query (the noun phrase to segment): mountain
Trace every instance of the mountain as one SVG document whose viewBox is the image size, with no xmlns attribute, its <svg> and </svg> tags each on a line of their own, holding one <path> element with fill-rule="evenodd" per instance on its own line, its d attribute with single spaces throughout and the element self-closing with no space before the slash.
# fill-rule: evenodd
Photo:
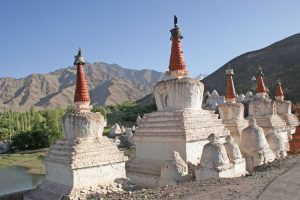
<svg viewBox="0 0 300 200">
<path fill-rule="evenodd" d="M 205 85 L 205 90 L 211 91 L 215 88 L 220 94 L 224 95 L 226 86 L 226 82 L 225 71 L 230 63 L 235 73 L 234 79 L 235 85 L 238 93 L 245 93 L 251 89 L 255 88 L 255 81 L 251 81 L 251 79 L 255 74 L 260 64 L 262 66 L 265 77 L 265 83 L 273 97 L 277 80 L 280 78 L 286 98 L 296 102 L 300 102 L 300 34 L 296 34 L 287 38 L 277 42 L 265 48 L 258 50 L 246 53 L 235 58 L 230 61 L 208 76 L 202 80 Z"/>
<path fill-rule="evenodd" d="M 21 79 L 7 78 L 0 78 L 0 111 L 6 108 L 11 108 L 16 111 L 24 111 L 29 109 L 33 106 L 38 109 L 47 108 L 54 108 L 58 107 L 63 108 L 73 104 L 74 92 L 75 91 L 76 67 L 67 67 L 69 68 L 62 69 L 46 74 L 33 74 Z M 124 101 L 134 101 L 139 99 L 152 92 L 154 84 L 164 78 L 164 74 L 163 73 L 151 70 L 141 70 L 127 69 L 115 64 L 100 63 L 86 64 L 84 69 L 90 92 L 91 100 L 91 104 L 108 105 L 120 103 Z"/>
</svg>

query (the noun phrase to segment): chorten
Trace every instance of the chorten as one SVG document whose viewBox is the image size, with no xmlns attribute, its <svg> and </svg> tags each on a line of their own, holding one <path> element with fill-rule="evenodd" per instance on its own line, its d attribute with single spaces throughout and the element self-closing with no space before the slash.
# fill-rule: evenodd
<svg viewBox="0 0 300 200">
<path fill-rule="evenodd" d="M 116 179 L 126 177 L 125 162 L 127 159 L 107 137 L 102 136 L 104 125 L 104 117 L 99 113 L 94 113 L 90 112 L 91 107 L 89 103 L 90 99 L 83 69 L 84 64 L 84 60 L 81 54 L 81 50 L 79 50 L 74 62 L 77 66 L 77 74 L 76 89 L 74 101 L 75 105 L 75 112 L 65 114 L 62 118 L 64 137 L 51 146 L 47 155 L 45 158 L 46 178 L 38 187 L 31 192 L 25 195 L 24 200 L 50 200 L 73 199 L 78 199 L 78 196 L 84 194 L 89 195 L 97 191 L 101 185 L 113 184 Z"/>
<path fill-rule="evenodd" d="M 275 157 L 273 152 L 271 150 L 265 136 L 263 129 L 257 126 L 256 121 L 255 119 L 250 119 L 249 122 L 249 126 L 242 131 L 240 147 L 242 153 L 246 160 L 246 167 L 247 171 L 251 173 L 253 171 L 254 167 L 268 163 L 273 161 Z"/>
<path fill-rule="evenodd" d="M 150 187 L 165 185 L 175 184 L 184 179 L 184 173 L 180 177 L 177 172 L 168 172 L 168 170 L 173 170 L 177 167 L 167 168 L 169 160 L 173 159 L 174 151 L 184 162 L 196 165 L 199 164 L 202 153 L 203 146 L 208 142 L 207 137 L 213 132 L 222 142 L 229 133 L 227 129 L 222 124 L 215 112 L 201 109 L 204 89 L 204 85 L 200 80 L 187 77 L 187 71 L 185 67 L 181 44 L 182 35 L 177 23 L 177 19 L 175 16 L 174 27 L 171 31 L 172 47 L 169 71 L 167 73 L 170 79 L 158 82 L 154 87 L 154 95 L 156 104 L 158 110 L 144 116 L 139 123 L 139 127 L 134 134 L 133 139 L 136 145 L 136 156 L 126 164 L 128 177 L 141 186 Z M 166 174 L 177 174 L 172 177 Z"/>
<path fill-rule="evenodd" d="M 275 102 L 277 113 L 286 123 L 289 129 L 289 134 L 290 134 L 294 133 L 296 128 L 299 124 L 299 122 L 297 116 L 291 113 L 291 109 L 292 103 L 289 101 L 285 101 L 284 98 L 284 94 L 282 89 L 280 80 L 278 80 L 276 85 L 275 96 Z"/>
<path fill-rule="evenodd" d="M 218 107 L 220 115 L 222 122 L 226 128 L 230 131 L 230 135 L 233 137 L 233 141 L 239 144 L 241 135 L 243 129 L 247 127 L 247 122 L 244 118 L 244 105 L 236 102 L 236 93 L 233 80 L 233 70 L 230 65 L 226 71 L 227 82 L 226 89 L 226 95 L 225 97 L 226 101 L 224 104 L 220 104 Z"/>
<path fill-rule="evenodd" d="M 259 68 L 256 77 L 257 84 L 256 88 L 256 92 L 255 96 L 249 104 L 249 119 L 256 119 L 257 125 L 263 129 L 264 133 L 272 151 L 273 151 L 277 159 L 279 157 L 285 156 L 288 149 L 288 140 L 287 136 L 288 132 L 288 128 L 285 122 L 277 113 L 275 102 L 272 101 L 268 96 L 266 87 L 264 83 L 264 78 L 263 80 L 264 75 L 260 66 Z"/>
<path fill-rule="evenodd" d="M 195 172 L 196 180 L 202 180 L 214 178 L 227 178 L 238 177 L 247 174 L 245 160 L 242 156 L 238 145 L 232 141 L 230 134 L 226 138 L 226 143 L 220 143 L 219 138 L 212 133 L 208 138 L 209 142 L 204 146 L 203 151 L 201 158 L 200 164 L 196 167 Z"/>
</svg>

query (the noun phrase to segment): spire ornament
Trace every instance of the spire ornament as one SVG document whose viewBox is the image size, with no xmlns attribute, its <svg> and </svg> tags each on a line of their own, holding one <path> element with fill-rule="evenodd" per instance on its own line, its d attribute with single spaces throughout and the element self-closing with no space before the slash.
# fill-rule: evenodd
<svg viewBox="0 0 300 200">
<path fill-rule="evenodd" d="M 234 84 L 233 79 L 233 74 L 234 76 L 233 69 L 229 63 L 228 68 L 226 71 L 227 80 L 226 89 L 226 94 L 225 99 L 226 97 L 226 102 L 234 102 L 232 103 L 236 102 L 236 93 Z"/>
<path fill-rule="evenodd" d="M 263 80 L 264 75 L 262 69 L 262 68 L 260 65 L 256 74 L 256 96 L 266 96 L 267 94 L 267 90 L 264 83 L 264 78 Z"/>
<path fill-rule="evenodd" d="M 283 101 L 284 99 L 284 95 L 281 85 L 281 83 L 280 79 L 278 80 L 277 81 L 275 93 L 275 99 L 279 101 Z"/>
<path fill-rule="evenodd" d="M 90 103 L 90 97 L 88 89 L 88 87 L 84 72 L 83 67 L 86 64 L 82 55 L 81 48 L 79 48 L 78 53 L 78 54 L 74 56 L 75 60 L 73 64 L 77 66 L 76 82 L 76 86 L 74 98 L 75 108 L 75 112 L 90 112 L 91 108 Z"/>
<path fill-rule="evenodd" d="M 169 66 L 169 71 L 166 72 L 167 76 L 168 76 L 171 78 L 180 78 L 187 77 L 188 73 L 187 69 L 186 71 L 186 66 L 182 48 L 181 45 L 181 41 L 183 38 L 179 27 L 177 23 L 178 23 L 178 20 L 175 14 L 174 19 L 174 28 L 170 30 L 171 34 L 171 38 L 170 39 L 172 42 L 171 52 Z"/>
</svg>

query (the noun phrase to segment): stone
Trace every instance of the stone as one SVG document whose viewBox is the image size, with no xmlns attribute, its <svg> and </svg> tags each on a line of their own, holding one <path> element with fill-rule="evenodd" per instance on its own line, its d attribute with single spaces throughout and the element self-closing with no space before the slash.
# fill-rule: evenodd
<svg viewBox="0 0 300 200">
<path fill-rule="evenodd" d="M 245 95 L 244 94 L 240 94 L 239 96 L 238 94 L 237 101 L 239 103 L 243 103 L 245 100 Z"/>
<path fill-rule="evenodd" d="M 132 132 L 136 131 L 136 126 L 134 124 L 131 128 Z"/>
<path fill-rule="evenodd" d="M 203 106 L 205 109 L 214 110 L 216 109 L 218 105 L 225 103 L 225 98 L 224 96 L 220 96 L 216 90 L 213 90 L 211 94 L 211 95 L 208 96 Z"/>
<path fill-rule="evenodd" d="M 235 143 L 234 143 L 233 139 L 230 135 L 225 138 L 226 142 L 224 144 L 226 150 L 230 163 L 232 163 L 234 165 L 235 177 L 237 177 L 245 175 L 249 172 L 246 171 L 246 164 L 245 160 L 242 156 L 239 146 Z"/>
<path fill-rule="evenodd" d="M 0 154 L 3 153 L 7 152 L 8 150 L 9 152 L 11 142 L 10 142 L 6 140 L 2 140 L 4 141 L 0 141 Z"/>
<path fill-rule="evenodd" d="M 244 101 L 244 102 L 248 102 L 252 100 L 254 97 L 253 93 L 250 91 L 248 91 L 245 96 Z"/>
<path fill-rule="evenodd" d="M 138 125 L 142 122 L 142 118 L 139 116 L 138 115 L 136 122 L 137 125 L 140 126 Z"/>
<path fill-rule="evenodd" d="M 174 151 L 173 153 L 173 157 L 164 164 L 161 169 L 161 176 L 163 181 L 164 179 L 164 183 L 160 183 L 163 185 L 173 185 L 173 184 L 181 181 L 185 179 L 183 178 L 188 175 L 188 167 L 187 163 L 183 160 L 178 152 Z"/>
<path fill-rule="evenodd" d="M 120 130 L 121 128 L 121 134 L 124 134 L 125 132 L 125 127 L 123 126 L 121 126 Z"/>
<path fill-rule="evenodd" d="M 275 158 L 275 156 L 273 152 L 270 148 L 265 136 L 264 131 L 264 130 L 256 125 L 256 120 L 254 119 L 249 119 L 249 126 L 242 131 L 241 141 L 240 145 L 240 149 L 242 153 L 246 160 L 246 167 L 247 171 L 251 173 L 253 171 L 254 167 L 265 164 L 269 162 L 272 162 Z"/>
<path fill-rule="evenodd" d="M 109 134 L 109 137 L 114 137 L 122 135 L 122 131 L 119 125 L 116 123 L 116 124 L 112 126 Z"/>
<path fill-rule="evenodd" d="M 196 169 L 195 168 L 195 173 L 196 179 L 197 181 L 209 179 L 214 178 L 226 178 L 235 177 L 234 167 L 233 166 L 230 162 L 225 148 L 223 144 L 219 143 L 219 138 L 214 135 L 216 134 L 211 134 L 208 138 L 209 142 L 204 146 L 202 154 L 200 163 Z"/>
<path fill-rule="evenodd" d="M 132 137 L 133 136 L 132 129 L 130 128 L 126 128 L 125 131 L 125 135 L 128 137 Z"/>
</svg>

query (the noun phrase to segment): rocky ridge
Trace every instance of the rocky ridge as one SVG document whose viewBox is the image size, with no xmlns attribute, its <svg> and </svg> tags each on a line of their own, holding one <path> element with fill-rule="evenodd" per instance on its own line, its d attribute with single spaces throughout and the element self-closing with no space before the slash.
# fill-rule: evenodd
<svg viewBox="0 0 300 200">
<path fill-rule="evenodd" d="M 255 81 L 250 80 L 255 76 L 258 66 L 262 66 L 265 77 L 265 82 L 270 91 L 271 96 L 274 96 L 275 92 L 276 81 L 280 78 L 286 98 L 296 102 L 300 102 L 300 92 L 298 88 L 300 87 L 300 79 L 298 78 L 300 75 L 300 33 L 298 33 L 261 49 L 243 54 L 231 60 L 211 74 L 203 79 L 203 82 L 205 86 L 205 90 L 211 91 L 215 89 L 219 92 L 220 95 L 224 95 L 226 84 L 225 71 L 230 63 L 234 71 L 234 81 L 238 94 L 245 93 L 250 90 L 254 90 L 255 86 Z"/>
<path fill-rule="evenodd" d="M 15 111 L 24 111 L 34 107 L 38 109 L 49 108 L 64 108 L 73 104 L 75 86 L 76 72 L 76 67 L 69 67 L 67 68 L 54 71 L 47 74 L 32 74 L 24 78 L 19 79 L 9 78 L 0 78 L 0 111 L 2 111 L 6 108 L 11 108 Z M 90 92 L 92 104 L 105 105 L 110 105 L 120 103 L 124 101 L 135 101 L 152 92 L 154 84 L 164 78 L 164 74 L 163 73 L 151 70 L 141 70 L 127 69 L 115 64 L 108 64 L 99 62 L 101 63 L 86 64 L 84 69 Z"/>
</svg>

